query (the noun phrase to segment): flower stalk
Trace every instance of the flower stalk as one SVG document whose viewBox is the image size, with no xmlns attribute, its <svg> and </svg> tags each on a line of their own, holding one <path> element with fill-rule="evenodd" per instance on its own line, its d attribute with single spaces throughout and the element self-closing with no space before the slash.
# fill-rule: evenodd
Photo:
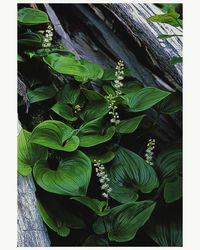
<svg viewBox="0 0 200 250">
<path fill-rule="evenodd" d="M 147 163 L 152 166 L 154 165 L 153 158 L 154 153 L 153 151 L 155 148 L 155 139 L 149 139 L 147 146 L 146 152 L 145 154 L 145 158 Z"/>
</svg>

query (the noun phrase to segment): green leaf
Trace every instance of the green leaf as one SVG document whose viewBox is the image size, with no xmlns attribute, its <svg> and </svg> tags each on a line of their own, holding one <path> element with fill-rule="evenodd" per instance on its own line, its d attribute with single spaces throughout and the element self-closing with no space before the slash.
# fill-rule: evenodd
<svg viewBox="0 0 200 250">
<path fill-rule="evenodd" d="M 183 35 L 170 34 L 172 35 L 166 34 L 161 34 L 157 37 L 160 39 L 166 39 L 174 37 L 182 36 Z"/>
<path fill-rule="evenodd" d="M 85 243 L 84 241 L 83 246 L 109 246 L 108 240 L 93 234 L 86 238 Z"/>
<path fill-rule="evenodd" d="M 136 80 L 134 81 L 129 81 L 125 82 L 123 88 L 121 88 L 122 93 L 126 94 L 133 93 L 134 93 L 143 88 L 143 85 L 137 81 Z"/>
<path fill-rule="evenodd" d="M 178 246 L 182 246 L 182 225 L 181 220 L 177 217 L 176 213 L 172 218 L 172 214 L 168 214 L 164 213 L 159 216 L 159 218 L 155 218 L 153 215 L 150 221 L 152 223 L 148 223 L 147 228 L 146 230 L 149 236 L 160 246 Z"/>
<path fill-rule="evenodd" d="M 75 200 L 90 208 L 92 211 L 96 213 L 96 215 L 100 216 L 104 216 L 108 214 L 110 210 L 109 208 L 106 208 L 106 202 L 104 201 L 99 201 L 98 199 L 94 199 L 86 196 L 81 196 L 83 197 L 72 197 L 71 199 Z"/>
<path fill-rule="evenodd" d="M 42 86 L 37 88 L 33 90 L 30 90 L 30 88 L 27 92 L 28 98 L 30 103 L 34 103 L 49 99 L 55 96 L 56 94 L 56 90 L 53 85 L 49 85 L 51 86 Z"/>
<path fill-rule="evenodd" d="M 110 85 L 103 85 L 103 89 L 107 95 L 111 94 L 113 96 L 117 95 L 116 94 L 114 88 Z"/>
<path fill-rule="evenodd" d="M 58 150 L 70 152 L 75 151 L 79 145 L 79 138 L 75 135 L 72 134 L 74 133 L 72 129 L 72 128 L 63 123 L 59 121 L 51 120 L 46 120 L 35 127 L 32 133 L 31 138 L 31 142 L 37 144 L 53 149 Z"/>
<path fill-rule="evenodd" d="M 178 145 L 174 145 L 176 146 L 170 146 L 170 148 L 166 149 L 159 154 L 156 160 L 156 164 L 155 167 L 157 172 L 162 179 L 165 179 L 173 177 L 178 175 L 182 170 L 182 151 L 180 146 Z"/>
<path fill-rule="evenodd" d="M 59 163 L 57 170 L 53 170 L 48 167 L 47 161 L 38 161 L 35 165 L 33 171 L 34 177 L 38 185 L 48 192 L 64 195 L 75 196 L 82 196 L 86 195 L 87 190 L 89 183 L 91 175 L 91 163 L 89 159 L 85 154 L 80 151 L 75 152 L 70 154 L 66 159 L 62 159 Z"/>
<path fill-rule="evenodd" d="M 18 11 L 18 21 L 20 24 L 27 25 L 35 25 L 47 23 L 49 22 L 48 15 L 44 12 L 38 9 L 28 8 L 23 8 Z"/>
<path fill-rule="evenodd" d="M 170 60 L 170 64 L 173 65 L 175 65 L 179 63 L 182 63 L 183 59 L 182 57 L 174 57 L 176 56 L 172 57 Z"/>
<path fill-rule="evenodd" d="M 76 121 L 77 119 L 78 118 L 74 115 L 73 110 L 69 105 L 59 102 L 57 102 L 51 109 L 56 113 L 65 119 L 69 121 Z"/>
<path fill-rule="evenodd" d="M 63 103 L 68 104 L 74 105 L 76 103 L 77 99 L 80 94 L 80 87 L 73 83 L 74 84 L 69 83 L 71 84 L 66 84 L 63 89 L 62 89 L 58 92 L 57 99 L 58 101 Z"/>
<path fill-rule="evenodd" d="M 138 202 L 132 202 L 115 207 L 111 209 L 109 214 L 101 219 L 101 221 L 104 220 L 105 226 L 104 226 L 99 224 L 98 219 L 93 226 L 93 228 L 94 232 L 98 234 L 100 233 L 101 234 L 105 232 L 105 228 L 106 227 L 106 232 L 107 230 L 109 240 L 119 242 L 125 242 L 133 239 L 135 236 L 137 232 L 147 221 L 151 215 L 155 207 L 156 203 L 152 201 L 142 201 Z"/>
<path fill-rule="evenodd" d="M 93 160 L 100 160 L 101 162 L 101 163 L 105 164 L 103 163 L 107 163 L 113 160 L 115 156 L 115 153 L 111 151 L 109 151 L 101 154 L 93 153 L 89 153 L 87 154 L 89 157 L 92 163 L 93 162 L 95 161 Z"/>
<path fill-rule="evenodd" d="M 179 18 L 180 15 L 178 13 L 174 12 L 169 12 L 171 13 L 165 14 L 152 16 L 147 19 L 149 21 L 154 22 L 165 23 L 171 25 L 175 27 L 182 27 L 182 20 L 180 19 Z"/>
<path fill-rule="evenodd" d="M 182 178 L 183 177 L 179 176 L 174 180 L 166 183 L 164 189 L 164 198 L 166 203 L 171 203 L 175 201 L 180 199 L 182 196 Z"/>
<path fill-rule="evenodd" d="M 154 87 L 146 87 L 139 90 L 134 93 L 126 94 L 124 97 L 124 98 L 127 102 L 128 106 L 130 107 L 130 111 L 135 112 L 143 111 L 150 108 L 165 98 L 170 95 L 170 92 L 164 91 Z"/>
<path fill-rule="evenodd" d="M 105 127 L 104 120 L 105 119 L 99 118 L 82 125 L 78 134 L 80 141 L 80 146 L 85 147 L 91 147 L 105 142 L 111 139 L 115 133 L 115 126 Z"/>
<path fill-rule="evenodd" d="M 171 114 L 180 111 L 182 108 L 182 97 L 180 93 L 176 92 L 174 93 L 173 93 L 167 97 L 159 103 L 156 106 L 156 110 L 157 108 L 159 112 L 165 114 Z"/>
<path fill-rule="evenodd" d="M 116 79 L 115 73 L 115 70 L 109 69 L 104 69 L 104 71 L 103 75 L 101 79 L 104 80 L 109 80 L 107 81 L 114 80 Z"/>
<path fill-rule="evenodd" d="M 17 57 L 17 61 L 20 62 L 26 62 L 24 58 L 20 55 L 18 53 Z"/>
<path fill-rule="evenodd" d="M 76 80 L 84 82 L 90 79 L 92 80 L 95 79 L 100 79 L 103 74 L 103 70 L 100 66 L 88 61 L 84 60 L 85 59 L 77 60 L 73 54 L 67 53 L 65 55 L 58 53 L 52 53 L 47 56 L 43 58 L 44 62 L 46 63 L 53 69 L 57 72 L 62 74 L 66 74 L 74 76 Z"/>
<path fill-rule="evenodd" d="M 64 222 L 65 221 L 60 220 L 60 218 L 55 218 L 55 216 L 48 211 L 42 204 L 38 199 L 37 201 L 37 207 L 43 220 L 47 226 L 57 233 L 58 235 L 62 237 L 66 237 L 70 234 L 70 230 L 66 225 Z"/>
<path fill-rule="evenodd" d="M 44 148 L 38 145 L 31 144 L 30 141 L 31 133 L 23 129 L 20 132 L 19 136 L 18 134 L 18 171 L 21 175 L 26 176 L 28 176 L 32 171 L 32 167 L 34 166 L 35 162 L 41 159 L 47 159 L 48 155 L 47 149 Z"/>
<path fill-rule="evenodd" d="M 145 115 L 141 115 L 141 116 L 134 117 L 129 119 L 120 121 L 120 123 L 116 125 L 116 131 L 120 133 L 124 133 L 126 134 L 133 133 L 137 128 L 141 122 Z"/>
<path fill-rule="evenodd" d="M 18 40 L 18 44 L 28 46 L 34 47 L 38 48 L 36 47 L 41 47 L 44 39 L 43 35 L 29 31 L 29 32 L 24 33 Z"/>
<path fill-rule="evenodd" d="M 158 179 L 156 173 L 152 167 L 145 162 L 140 156 L 125 148 L 120 147 L 115 154 L 116 155 L 111 165 L 107 170 L 108 175 L 110 179 L 109 183 L 112 189 L 110 196 L 114 199 L 122 203 L 124 203 L 137 200 L 139 191 L 143 193 L 149 193 L 159 186 Z"/>
</svg>

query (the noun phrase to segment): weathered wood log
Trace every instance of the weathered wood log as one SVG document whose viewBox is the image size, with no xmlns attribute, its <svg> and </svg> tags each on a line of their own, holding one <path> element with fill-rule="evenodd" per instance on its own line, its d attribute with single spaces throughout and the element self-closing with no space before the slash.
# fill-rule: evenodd
<svg viewBox="0 0 200 250">
<path fill-rule="evenodd" d="M 158 35 L 163 34 L 173 34 L 182 35 L 182 28 L 176 28 L 170 25 L 160 23 L 148 22 L 146 19 L 154 15 L 158 15 L 163 14 L 162 11 L 153 4 L 129 4 L 105 4 L 103 5 L 116 16 L 124 26 L 128 32 L 139 45 L 144 47 L 148 54 L 152 62 L 152 64 L 159 68 L 163 72 L 165 76 L 177 89 L 181 90 L 182 84 L 182 65 L 178 64 L 174 66 L 169 63 L 170 58 L 174 56 L 182 56 L 182 37 L 173 37 L 169 39 L 164 40 L 158 39 Z"/>
<path fill-rule="evenodd" d="M 50 241 L 47 232 L 46 228 L 38 211 L 36 205 L 35 186 L 31 175 L 27 177 L 24 177 L 18 174 L 18 195 L 17 199 L 18 203 L 18 208 L 17 231 L 17 236 L 18 234 L 17 243 L 17 247 L 46 247 L 50 246 Z"/>
</svg>

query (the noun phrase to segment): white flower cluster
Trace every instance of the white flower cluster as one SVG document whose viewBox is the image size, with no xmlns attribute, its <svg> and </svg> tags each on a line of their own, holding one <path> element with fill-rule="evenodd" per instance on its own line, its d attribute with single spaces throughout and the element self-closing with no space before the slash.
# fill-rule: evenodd
<svg viewBox="0 0 200 250">
<path fill-rule="evenodd" d="M 95 167 L 97 177 L 99 178 L 99 182 L 101 183 L 102 196 L 107 199 L 108 199 L 109 195 L 109 194 L 112 190 L 112 187 L 111 189 L 108 182 L 110 181 L 110 180 L 107 175 L 105 171 L 105 167 L 102 165 L 100 160 L 94 160 L 94 165 L 96 168 Z"/>
<path fill-rule="evenodd" d="M 117 111 L 115 110 L 117 110 L 117 106 L 115 104 L 116 100 L 115 102 L 115 98 L 116 97 L 112 96 L 112 94 L 108 94 L 110 95 L 106 96 L 107 100 L 108 100 L 109 104 L 108 108 L 110 109 L 109 114 L 112 115 L 112 119 L 111 117 L 110 122 L 116 125 L 119 124 L 120 120 L 119 119 L 119 115 Z"/>
<path fill-rule="evenodd" d="M 49 24 L 46 31 L 45 32 L 45 37 L 43 42 L 42 47 L 46 48 L 51 47 L 51 42 L 53 38 L 53 28 L 51 24 Z"/>
<path fill-rule="evenodd" d="M 81 108 L 79 104 L 77 104 L 76 106 L 75 104 L 74 111 L 75 109 L 74 113 L 77 113 L 81 111 Z"/>
<path fill-rule="evenodd" d="M 153 160 L 153 153 L 154 155 L 153 151 L 155 148 L 155 139 L 149 139 L 149 143 L 148 141 L 146 152 L 145 155 L 146 161 L 149 165 L 153 166 L 154 165 Z"/>
<path fill-rule="evenodd" d="M 114 81 L 114 86 L 116 90 L 116 92 L 115 90 L 117 96 L 119 96 L 121 93 L 120 87 L 121 89 L 123 86 L 122 80 L 124 79 L 124 64 L 122 60 L 121 60 L 117 63 L 116 68 L 116 70 L 115 75 L 117 79 L 115 80 Z"/>
</svg>

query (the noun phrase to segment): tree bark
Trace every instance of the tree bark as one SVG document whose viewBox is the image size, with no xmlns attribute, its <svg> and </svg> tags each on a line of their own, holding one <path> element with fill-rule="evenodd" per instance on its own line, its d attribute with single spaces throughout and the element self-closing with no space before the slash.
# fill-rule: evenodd
<svg viewBox="0 0 200 250">
<path fill-rule="evenodd" d="M 36 205 L 35 186 L 31 175 L 27 177 L 24 177 L 18 174 L 18 195 L 17 199 L 18 203 L 18 209 L 17 228 L 17 232 L 18 236 L 17 241 L 17 247 L 46 247 L 50 246 L 50 241 L 47 232 L 46 228 L 38 211 Z"/>
</svg>

